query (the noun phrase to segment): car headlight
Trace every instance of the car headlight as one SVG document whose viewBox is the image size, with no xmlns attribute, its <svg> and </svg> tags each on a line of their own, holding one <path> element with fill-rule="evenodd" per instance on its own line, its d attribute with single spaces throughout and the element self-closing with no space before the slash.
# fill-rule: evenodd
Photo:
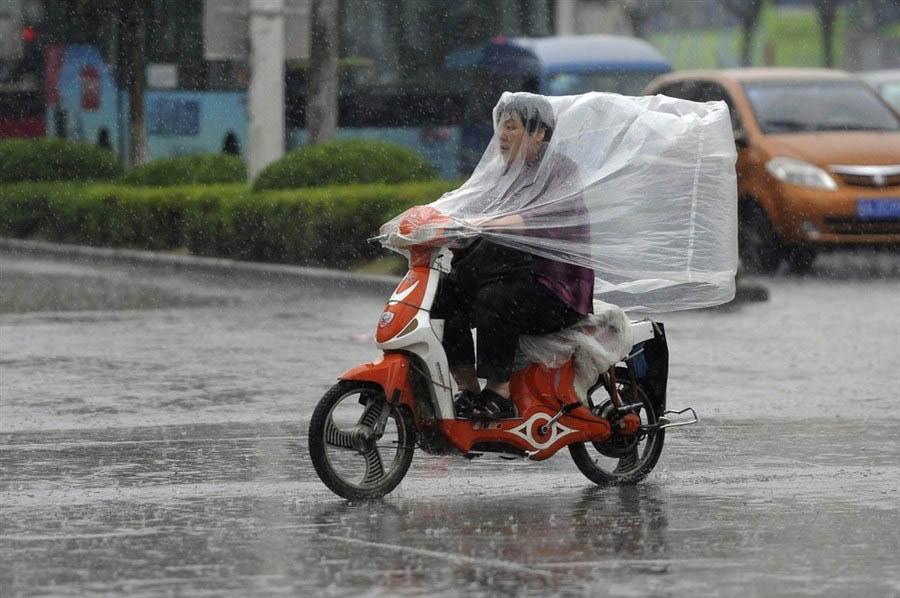
<svg viewBox="0 0 900 598">
<path fill-rule="evenodd" d="M 779 180 L 791 184 L 829 190 L 837 190 L 837 185 L 834 179 L 824 170 L 814 165 L 804 161 L 785 157 L 776 157 L 767 162 L 766 169 L 770 174 Z"/>
</svg>

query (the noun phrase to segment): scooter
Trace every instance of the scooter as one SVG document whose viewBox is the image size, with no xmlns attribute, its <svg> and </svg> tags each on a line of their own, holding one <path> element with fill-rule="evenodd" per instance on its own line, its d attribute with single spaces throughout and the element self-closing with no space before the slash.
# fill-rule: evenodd
<svg viewBox="0 0 900 598">
<path fill-rule="evenodd" d="M 632 321 L 627 332 L 633 345 L 629 355 L 600 375 L 583 402 L 574 389 L 575 368 L 573 358 L 557 369 L 533 363 L 512 375 L 509 388 L 518 413 L 515 418 L 487 421 L 457 417 L 454 408 L 455 387 L 441 341 L 444 321 L 430 318 L 430 308 L 436 296 L 441 275 L 449 271 L 447 241 L 433 224 L 443 218 L 437 212 L 404 220 L 398 228 L 408 243 L 410 268 L 386 304 L 377 324 L 376 345 L 384 354 L 376 361 L 350 368 L 320 400 L 309 422 L 309 452 L 316 472 L 328 488 L 347 500 L 374 499 L 388 494 L 402 481 L 410 466 L 416 446 L 430 454 L 456 454 L 472 458 L 494 452 L 505 458 L 547 459 L 566 446 L 580 472 L 597 485 L 634 484 L 645 478 L 655 466 L 662 452 L 666 428 L 697 423 L 695 410 L 666 411 L 668 351 L 663 323 L 648 320 Z"/>
</svg>

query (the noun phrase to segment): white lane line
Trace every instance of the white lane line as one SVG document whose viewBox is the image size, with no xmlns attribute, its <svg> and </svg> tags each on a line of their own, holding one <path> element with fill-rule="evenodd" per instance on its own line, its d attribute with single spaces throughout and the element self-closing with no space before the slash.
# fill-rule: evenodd
<svg viewBox="0 0 900 598">
<path fill-rule="evenodd" d="M 535 566 L 547 569 L 570 569 L 585 568 L 611 570 L 621 569 L 663 573 L 668 571 L 669 566 L 679 565 L 693 567 L 732 568 L 740 565 L 728 560 L 712 558 L 682 559 L 677 558 L 656 560 L 652 559 L 621 559 L 611 558 L 600 561 L 580 561 L 558 562 L 535 563 Z"/>
<path fill-rule="evenodd" d="M 547 578 L 557 578 L 559 574 L 517 563 L 503 560 L 478 557 L 472 557 L 451 552 L 436 551 L 427 549 L 386 543 L 374 542 L 338 536 L 317 534 L 317 537 L 324 538 L 335 541 L 373 547 L 431 557 L 463 564 L 501 569 L 534 575 Z"/>
<path fill-rule="evenodd" d="M 145 531 L 137 530 L 123 530 L 119 531 L 106 533 L 81 533 L 59 534 L 45 535 L 47 534 L 8 534 L 0 535 L 0 540 L 14 542 L 49 541 L 58 541 L 105 538 L 134 537 L 155 536 L 164 533 L 162 530 L 149 530 Z"/>
<path fill-rule="evenodd" d="M 278 436 L 261 436 L 255 435 L 251 436 L 221 437 L 184 437 L 165 439 L 115 440 L 107 441 L 103 440 L 87 441 L 72 441 L 44 443 L 0 444 L 0 451 L 29 450 L 61 450 L 71 448 L 75 448 L 156 444 L 203 443 L 218 443 L 230 441 L 286 440 L 299 440 L 302 436 L 298 435 Z"/>
</svg>

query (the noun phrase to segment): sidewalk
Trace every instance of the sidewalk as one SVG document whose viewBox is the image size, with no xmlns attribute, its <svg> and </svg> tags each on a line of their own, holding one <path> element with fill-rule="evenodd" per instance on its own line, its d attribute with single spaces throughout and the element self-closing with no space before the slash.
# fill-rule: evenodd
<svg viewBox="0 0 900 598">
<path fill-rule="evenodd" d="M 94 247 L 71 244 L 62 244 L 30 240 L 22 240 L 0 237 L 0 251 L 39 256 L 51 256 L 80 261 L 125 263 L 137 265 L 144 265 L 175 269 L 198 270 L 219 274 L 255 275 L 270 278 L 293 278 L 305 281 L 331 282 L 343 287 L 349 286 L 373 289 L 383 289 L 388 292 L 394 288 L 400 279 L 396 276 L 357 273 L 340 270 L 234 260 L 128 249 Z"/>
</svg>

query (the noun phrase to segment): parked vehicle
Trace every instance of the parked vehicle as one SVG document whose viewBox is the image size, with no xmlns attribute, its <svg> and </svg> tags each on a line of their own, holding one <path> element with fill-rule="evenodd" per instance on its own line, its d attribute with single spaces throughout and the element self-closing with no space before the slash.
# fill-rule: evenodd
<svg viewBox="0 0 900 598">
<path fill-rule="evenodd" d="M 54 74 L 47 88 L 56 99 L 47 109 L 48 134 L 100 145 L 106 145 L 123 158 L 127 157 L 128 104 L 129 98 L 126 91 L 117 87 L 114 75 L 95 46 L 83 44 L 53 46 L 47 56 L 48 70 Z M 248 140 L 245 95 L 244 91 L 218 91 L 174 89 L 157 89 L 150 87 L 145 94 L 145 122 L 148 159 L 154 159 L 167 156 L 223 152 L 230 144 L 239 153 L 247 147 Z"/>
<path fill-rule="evenodd" d="M 41 34 L 34 24 L 24 19 L 20 0 L 0 2 L 0 139 L 17 137 L 28 138 L 42 137 L 46 134 L 44 81 L 45 69 Z"/>
<path fill-rule="evenodd" d="M 842 71 L 811 69 L 750 69 L 676 72 L 654 80 L 644 91 L 649 94 L 660 94 L 696 101 L 724 100 L 731 110 L 736 143 L 738 147 L 737 174 L 739 201 L 739 244 L 741 260 L 747 271 L 773 272 L 784 258 L 793 271 L 808 271 L 820 249 L 852 245 L 878 246 L 900 244 L 900 118 L 873 90 L 856 77 Z"/>
<path fill-rule="evenodd" d="M 668 372 L 668 349 L 663 325 L 647 320 L 631 323 L 627 334 L 633 347 L 629 356 L 601 375 L 583 403 L 574 391 L 574 362 L 570 358 L 561 368 L 550 369 L 535 363 L 513 374 L 510 385 L 517 412 L 516 417 L 487 421 L 457 416 L 447 358 L 441 340 L 444 321 L 429 319 L 442 270 L 449 264 L 441 238 L 426 234 L 433 221 L 412 219 L 400 223 L 400 229 L 417 243 L 408 247 L 410 268 L 385 306 L 376 331 L 376 345 L 385 352 L 379 360 L 352 368 L 322 397 L 309 422 L 309 453 L 315 469 L 322 481 L 336 494 L 350 500 L 376 498 L 391 492 L 407 474 L 416 446 L 431 454 L 459 454 L 470 458 L 490 453 L 541 461 L 567 446 L 579 470 L 597 485 L 638 483 L 654 468 L 662 450 L 666 428 L 697 422 L 692 408 L 677 412 L 666 411 L 666 388 Z M 688 413 L 688 419 L 676 417 Z"/>
<path fill-rule="evenodd" d="M 580 35 L 534 38 L 496 38 L 484 47 L 477 59 L 477 66 L 511 77 L 519 78 L 522 90 L 547 95 L 571 95 L 594 91 L 606 91 L 636 96 L 655 76 L 672 71 L 672 64 L 649 43 L 638 38 L 609 35 Z"/>
<path fill-rule="evenodd" d="M 859 73 L 859 76 L 877 91 L 894 110 L 900 113 L 900 69 L 889 69 Z"/>
</svg>

